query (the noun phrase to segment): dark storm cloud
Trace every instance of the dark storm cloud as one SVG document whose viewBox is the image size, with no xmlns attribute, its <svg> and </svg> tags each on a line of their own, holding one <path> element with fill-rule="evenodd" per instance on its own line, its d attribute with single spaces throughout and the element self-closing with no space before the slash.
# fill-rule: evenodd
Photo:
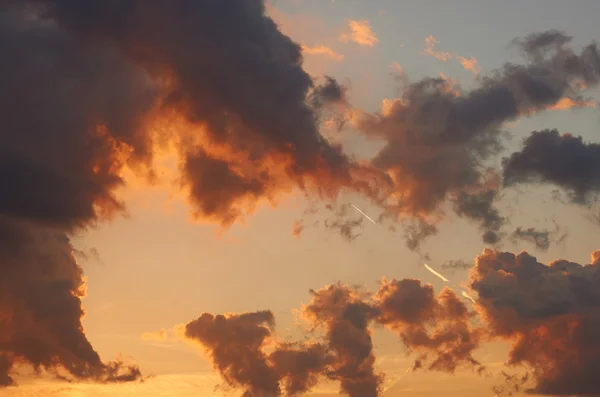
<svg viewBox="0 0 600 397">
<path fill-rule="evenodd" d="M 504 183 L 509 186 L 527 182 L 555 184 L 568 192 L 572 201 L 578 204 L 588 204 L 595 199 L 600 190 L 600 144 L 592 143 L 585 143 L 582 138 L 567 134 L 562 135 L 556 130 L 549 130 L 535 131 L 525 139 L 523 148 L 504 160 Z"/>
<path fill-rule="evenodd" d="M 0 51 L 3 55 L 0 65 L 0 140 L 0 185 L 4 186 L 0 200 L 0 214 L 28 219 L 54 226 L 71 226 L 83 224 L 98 217 L 98 207 L 109 210 L 121 207 L 112 190 L 123 182 L 117 174 L 123 161 L 116 143 L 125 144 L 140 157 L 148 155 L 147 142 L 140 130 L 140 114 L 150 108 L 153 91 L 147 79 L 139 69 L 122 60 L 115 51 L 108 48 L 84 49 L 77 40 L 67 35 L 49 22 L 36 19 L 24 11 L 4 6 L 0 10 Z"/>
<path fill-rule="evenodd" d="M 536 382 L 534 392 L 549 395 L 570 395 L 591 396 L 600 395 L 600 390 L 597 375 L 600 370 L 600 344 L 597 336 L 600 332 L 600 252 L 593 253 L 591 264 L 583 265 L 559 259 L 545 266 L 527 253 L 515 254 L 485 250 L 478 258 L 470 277 L 470 287 L 478 293 L 477 307 L 493 336 L 513 341 L 509 362 L 510 365 L 527 364 L 532 370 L 533 377 Z"/>
</svg>

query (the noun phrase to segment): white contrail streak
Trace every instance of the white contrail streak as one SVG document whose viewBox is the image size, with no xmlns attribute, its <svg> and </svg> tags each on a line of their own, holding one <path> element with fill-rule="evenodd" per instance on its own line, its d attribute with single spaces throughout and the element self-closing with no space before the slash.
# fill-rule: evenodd
<svg viewBox="0 0 600 397">
<path fill-rule="evenodd" d="M 379 224 L 371 218 L 365 213 L 353 204 L 350 205 L 367 219 L 374 224 L 378 226 L 379 226 Z"/>
<path fill-rule="evenodd" d="M 449 282 L 449 280 L 442 275 L 426 264 L 424 264 L 425 268 L 433 274 L 445 282 Z"/>
<path fill-rule="evenodd" d="M 475 303 L 475 299 L 470 296 L 467 292 L 463 291 L 461 292 L 462 296 L 470 300 L 474 303 Z"/>
</svg>

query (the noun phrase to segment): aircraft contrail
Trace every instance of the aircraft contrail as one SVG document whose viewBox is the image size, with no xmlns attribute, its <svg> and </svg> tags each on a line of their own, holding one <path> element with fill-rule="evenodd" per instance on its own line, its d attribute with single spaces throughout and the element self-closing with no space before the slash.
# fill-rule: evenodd
<svg viewBox="0 0 600 397">
<path fill-rule="evenodd" d="M 350 205 L 367 219 L 374 224 L 378 226 L 381 226 L 378 223 L 371 218 L 365 213 L 353 204 Z"/>
<path fill-rule="evenodd" d="M 449 283 L 450 281 L 441 274 L 440 273 L 436 271 L 428 265 L 424 263 L 425 268 L 433 274 L 445 282 Z M 476 302 L 474 298 L 472 298 L 461 286 L 462 292 L 461 290 L 461 294 L 464 298 L 469 299 L 472 303 Z M 452 287 L 457 288 L 459 288 L 454 284 L 452 284 Z"/>
<path fill-rule="evenodd" d="M 445 282 L 449 282 L 449 280 L 442 275 L 426 264 L 424 264 L 425 268 L 433 274 Z"/>
<path fill-rule="evenodd" d="M 470 300 L 474 303 L 475 303 L 475 299 L 470 296 L 467 292 L 463 291 L 461 293 L 463 297 L 464 297 Z"/>
</svg>

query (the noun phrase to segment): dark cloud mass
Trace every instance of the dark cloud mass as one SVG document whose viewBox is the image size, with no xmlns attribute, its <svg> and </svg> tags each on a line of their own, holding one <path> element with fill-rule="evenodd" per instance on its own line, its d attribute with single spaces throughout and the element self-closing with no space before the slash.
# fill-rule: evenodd
<svg viewBox="0 0 600 397">
<path fill-rule="evenodd" d="M 46 370 L 64 378 L 64 371 L 74 378 L 102 381 L 121 381 L 140 377 L 137 368 L 125 368 L 119 363 L 103 363 L 83 333 L 81 319 L 83 312 L 81 301 L 85 290 L 83 274 L 73 255 L 74 251 L 66 233 L 100 219 L 123 207 L 114 194 L 114 189 L 123 183 L 118 173 L 125 164 L 142 167 L 150 155 L 148 141 L 142 132 L 142 121 L 139 116 L 150 108 L 154 93 L 152 84 L 140 69 L 122 59 L 116 51 L 107 47 L 87 48 L 50 22 L 39 19 L 31 9 L 24 8 L 25 3 L 5 2 L 0 7 L 0 52 L 4 55 L 0 67 L 0 158 L 0 183 L 3 188 L 0 200 L 0 314 L 3 319 L 0 334 L 0 377 L 3 385 L 14 384 L 11 375 L 14 363 L 28 364 L 37 370 Z"/>
<path fill-rule="evenodd" d="M 268 181 L 272 191 L 282 179 L 304 188 L 314 184 L 332 189 L 349 183 L 349 162 L 339 149 L 328 144 L 318 131 L 316 111 L 306 101 L 314 82 L 302 67 L 301 47 L 279 31 L 275 22 L 265 15 L 263 0 L 189 1 L 164 2 L 155 0 L 117 1 L 36 0 L 45 9 L 44 14 L 57 21 L 60 26 L 93 47 L 108 44 L 163 83 L 162 108 L 178 111 L 188 123 L 204 127 L 204 139 L 225 149 L 229 154 L 228 163 L 245 179 L 254 179 L 258 173 L 262 182 Z M 183 167 L 184 179 L 191 190 L 191 201 L 201 214 L 222 188 L 217 180 L 208 186 L 204 177 L 198 182 L 189 168 Z M 326 85 L 315 88 L 316 97 L 330 102 L 343 93 L 341 87 L 330 77 Z M 264 165 L 277 155 L 277 164 Z M 188 156 L 194 157 L 196 152 L 193 147 Z M 222 211 L 229 217 L 233 210 Z M 208 190 L 213 185 L 217 191 Z"/>
<path fill-rule="evenodd" d="M 152 176 L 151 161 L 156 142 L 152 122 L 166 115 L 176 114 L 190 130 L 168 130 L 165 139 L 178 143 L 182 159 L 180 181 L 189 189 L 191 202 L 197 215 L 228 226 L 251 209 L 256 201 L 296 187 L 335 194 L 341 185 L 350 184 L 348 161 L 338 148 L 331 147 L 317 131 L 317 111 L 306 101 L 314 82 L 301 66 L 301 51 L 265 14 L 263 0 L 196 1 L 134 1 L 8 0 L 0 5 L 0 142 L 0 183 L 3 188 L 0 204 L 2 294 L 1 313 L 9 319 L 0 339 L 0 379 L 9 385 L 13 362 L 25 362 L 35 368 L 69 372 L 73 377 L 116 381 L 136 378 L 137 368 L 124 373 L 119 363 L 103 364 L 83 333 L 81 324 L 83 276 L 67 236 L 125 209 L 115 190 L 125 183 L 121 176 L 126 166 L 140 176 Z M 331 102 L 336 82 L 331 80 L 316 92 Z"/>
<path fill-rule="evenodd" d="M 73 249 L 68 237 L 62 232 L 50 229 L 33 228 L 27 223 L 0 217 L 0 313 L 2 324 L 0 335 L 0 378 L 4 386 L 14 384 L 10 375 L 12 366 L 16 363 L 31 364 L 36 371 L 44 369 L 59 376 L 65 370 L 76 379 L 89 379 L 102 382 L 134 380 L 140 377 L 139 369 L 132 367 L 127 367 L 118 362 L 104 364 L 83 333 L 81 321 L 83 311 L 81 299 L 85 293 L 85 282 L 82 271 L 73 255 Z"/>
<path fill-rule="evenodd" d="M 580 204 L 587 204 L 593 201 L 600 192 L 600 144 L 584 142 L 581 137 L 576 137 L 570 134 L 561 134 L 556 129 L 550 130 L 535 131 L 525 139 L 522 150 L 513 154 L 504 160 L 504 183 L 509 186 L 525 182 L 552 183 L 566 190 L 573 202 Z"/>
<path fill-rule="evenodd" d="M 527 58 L 524 65 L 507 64 L 466 93 L 444 79 L 426 79 L 406 86 L 402 96 L 379 114 L 364 114 L 357 123 L 364 135 L 384 140 L 384 146 L 373 159 L 358 164 L 320 134 L 318 127 L 324 108 L 347 107 L 346 88 L 328 76 L 320 86 L 302 69 L 302 50 L 266 16 L 264 0 L 178 1 L 144 0 L 6 0 L 0 6 L 0 227 L 0 387 L 14 384 L 14 367 L 24 364 L 60 378 L 109 382 L 137 380 L 141 372 L 120 362 L 103 362 L 84 334 L 82 324 L 85 281 L 69 236 L 125 209 L 116 192 L 124 183 L 123 170 L 128 167 L 138 176 L 152 176 L 152 156 L 158 142 L 154 123 L 172 115 L 177 122 L 160 137 L 174 144 L 180 156 L 180 177 L 196 216 L 228 226 L 251 211 L 260 200 L 276 201 L 278 195 L 298 188 L 322 198 L 335 198 L 343 187 L 365 194 L 392 215 L 408 215 L 414 227 L 407 231 L 408 246 L 418 251 L 420 241 L 438 230 L 430 217 L 439 214 L 441 204 L 450 199 L 456 213 L 481 224 L 486 244 L 498 243 L 505 220 L 495 207 L 500 184 L 488 181 L 499 176 L 486 165 L 502 148 L 503 123 L 550 107 L 565 98 L 579 100 L 583 87 L 597 86 L 600 73 L 600 56 L 594 43 L 577 53 L 569 47 L 570 38 L 555 30 L 515 40 Z M 274 318 L 270 311 L 223 316 L 203 315 L 186 326 L 186 335 L 206 347 L 217 370 L 229 385 L 245 389 L 245 397 L 295 396 L 309 391 L 323 378 L 339 382 L 341 391 L 351 397 L 380 396 L 383 377 L 376 370 L 370 327 L 380 323 L 397 332 L 406 346 L 418 355 L 417 366 L 452 373 L 458 365 L 479 366 L 472 353 L 484 335 L 470 323 L 472 314 L 451 290 L 445 289 L 435 296 L 431 287 L 414 280 L 385 281 L 373 297 L 339 283 L 313 292 L 303 311 L 306 320 L 323 331 L 322 343 L 273 344 Z M 562 260 L 544 266 L 527 254 L 516 255 L 486 250 L 472 269 L 470 287 L 480 295 L 475 305 L 495 337 L 514 341 L 509 363 L 532 365 L 538 393 L 562 395 L 600 395 L 596 376 L 600 369 L 599 252 L 595 253 L 591 264 L 583 266 Z M 588 205 L 600 189 L 600 146 L 551 130 L 532 133 L 521 150 L 504 161 L 504 184 L 508 186 L 529 181 L 553 183 L 567 190 L 575 202 Z M 364 219 L 357 215 L 356 220 L 328 223 L 350 239 Z M 547 246 L 544 236 L 521 228 L 520 237 L 532 238 L 539 247 Z"/>
<path fill-rule="evenodd" d="M 536 383 L 534 391 L 540 394 L 594 396 L 600 395 L 600 385 L 596 377 L 600 369 L 600 344 L 597 336 L 600 332 L 600 251 L 592 254 L 591 264 L 583 265 L 559 259 L 545 266 L 527 253 L 515 254 L 486 250 L 476 260 L 476 264 L 470 276 L 470 287 L 480 295 L 477 301 L 478 310 L 493 336 L 513 341 L 509 365 L 527 364 L 532 370 Z"/>
<path fill-rule="evenodd" d="M 140 157 L 148 153 L 147 143 L 140 131 L 140 113 L 150 108 L 153 89 L 141 70 L 120 58 L 113 49 L 102 47 L 91 49 L 83 48 L 80 43 L 51 24 L 28 16 L 25 11 L 3 7 L 0 13 L 0 52 L 4 55 L 0 67 L 0 161 L 0 183 L 4 188 L 0 200 L 0 214 L 32 220 L 54 226 L 77 226 L 99 217 L 99 210 L 118 209 L 121 205 L 113 194 L 113 189 L 122 183 L 118 173 L 126 145 Z"/>
</svg>

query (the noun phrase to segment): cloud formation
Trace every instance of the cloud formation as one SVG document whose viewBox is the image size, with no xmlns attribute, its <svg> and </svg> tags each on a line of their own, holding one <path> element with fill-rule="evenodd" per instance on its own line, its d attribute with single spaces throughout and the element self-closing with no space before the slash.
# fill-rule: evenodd
<svg viewBox="0 0 600 397">
<path fill-rule="evenodd" d="M 376 34 L 372 29 L 369 20 L 347 20 L 348 29 L 340 35 L 339 40 L 344 43 L 353 42 L 358 44 L 362 46 L 372 47 L 380 42 Z"/>
<path fill-rule="evenodd" d="M 526 138 L 522 149 L 512 154 L 503 160 L 504 172 L 504 183 L 509 186 L 525 183 L 551 183 L 565 190 L 573 202 L 582 205 L 588 204 L 594 200 L 600 191 L 600 144 L 584 142 L 582 138 L 567 134 L 560 134 L 557 129 L 532 132 L 530 136 Z"/>
<path fill-rule="evenodd" d="M 395 331 L 409 350 L 419 353 L 414 369 L 426 367 L 431 370 L 453 373 L 461 365 L 473 365 L 479 370 L 484 369 L 481 365 L 473 356 L 473 352 L 480 344 L 480 333 L 470 324 L 471 314 L 462 300 L 450 289 L 445 287 L 436 298 L 431 285 L 422 284 L 420 280 L 410 279 L 388 281 L 384 279 L 380 288 L 374 296 L 381 313 L 378 321 Z"/>
<path fill-rule="evenodd" d="M 302 45 L 302 53 L 310 55 L 320 55 L 328 57 L 336 61 L 341 61 L 344 59 L 344 55 L 339 53 L 335 51 L 329 47 L 323 45 L 319 45 L 312 47 L 306 45 Z"/>
<path fill-rule="evenodd" d="M 481 69 L 478 60 L 473 56 L 470 58 L 466 58 L 455 54 L 450 52 L 440 51 L 435 49 L 436 45 L 440 42 L 432 35 L 425 38 L 425 48 L 420 54 L 425 55 L 431 56 L 443 62 L 446 62 L 451 59 L 455 59 L 458 60 L 465 70 L 473 72 L 476 76 L 480 73 Z"/>
<path fill-rule="evenodd" d="M 386 104 L 385 110 L 373 114 L 363 113 L 355 123 L 367 137 L 380 139 L 385 145 L 370 162 L 377 168 L 385 171 L 394 182 L 389 196 L 393 198 L 395 213 L 426 217 L 439 212 L 441 204 L 449 199 L 457 201 L 456 210 L 482 224 L 485 240 L 490 243 L 495 241 L 501 217 L 495 210 L 494 203 L 500 185 L 498 172 L 491 168 L 490 161 L 501 151 L 504 141 L 503 124 L 527 114 L 542 111 L 558 103 L 565 97 L 578 98 L 583 82 L 586 87 L 596 86 L 600 75 L 600 55 L 595 44 L 589 44 L 578 54 L 568 46 L 570 39 L 563 35 L 553 36 L 552 40 L 540 41 L 535 34 L 520 41 L 526 62 L 522 65 L 508 64 L 481 80 L 480 86 L 468 92 L 443 78 L 429 78 L 410 84 L 398 99 Z M 477 204 L 476 208 L 465 208 L 464 204 Z"/>
<path fill-rule="evenodd" d="M 536 258 L 524 252 L 518 255 L 510 253 L 485 250 L 477 259 L 470 276 L 470 288 L 478 294 L 477 308 L 490 331 L 492 337 L 505 339 L 513 342 L 508 365 L 525 364 L 531 368 L 535 383 L 534 392 L 549 395 L 573 395 L 590 396 L 600 394 L 597 376 L 600 366 L 600 346 L 597 336 L 600 331 L 600 284 L 600 251 L 592 253 L 591 264 L 582 265 L 564 260 L 558 260 L 545 265 L 538 262 Z"/>
<path fill-rule="evenodd" d="M 313 296 L 311 302 L 303 308 L 303 316 L 311 325 L 324 328 L 326 340 L 334 358 L 328 377 L 340 383 L 342 392 L 350 397 L 375 397 L 380 394 L 383 380 L 382 376 L 376 373 L 374 368 L 375 358 L 369 325 L 376 318 L 378 311 L 366 301 L 359 292 L 341 284 L 337 284 L 311 292 Z"/>
<path fill-rule="evenodd" d="M 339 283 L 311 291 L 312 299 L 301 309 L 302 317 L 312 329 L 311 334 L 316 340 L 299 343 L 280 342 L 275 340 L 274 317 L 270 310 L 241 314 L 215 315 L 205 313 L 185 326 L 185 337 L 200 343 L 207 351 L 214 366 L 229 386 L 245 389 L 244 396 L 264 396 L 297 395 L 311 391 L 320 381 L 327 380 L 339 383 L 341 392 L 350 397 L 379 397 L 383 390 L 384 375 L 375 370 L 376 357 L 373 350 L 372 327 L 377 324 L 384 325 L 398 334 L 410 352 L 418 355 L 413 368 L 453 373 L 459 366 L 474 367 L 481 372 L 482 366 L 472 357 L 472 352 L 479 344 L 481 333 L 469 323 L 472 315 L 451 289 L 445 289 L 436 297 L 432 287 L 417 280 L 407 279 L 398 281 L 383 281 L 378 293 L 371 295 L 358 288 Z"/>
</svg>

